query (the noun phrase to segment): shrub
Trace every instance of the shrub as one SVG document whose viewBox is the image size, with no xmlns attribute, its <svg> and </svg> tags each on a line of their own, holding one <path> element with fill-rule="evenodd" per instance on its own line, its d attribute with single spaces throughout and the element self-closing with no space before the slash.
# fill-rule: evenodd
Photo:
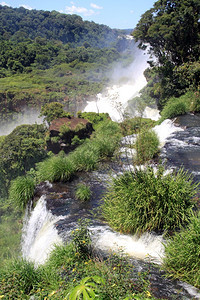
<svg viewBox="0 0 200 300">
<path fill-rule="evenodd" d="M 35 289 L 36 290 L 39 283 L 40 283 L 41 279 L 40 273 L 34 268 L 34 264 L 30 262 L 28 262 L 24 260 L 19 259 L 11 262 L 0 272 L 1 293 L 9 298 L 5 298 L 8 299 L 26 299 L 22 296 L 24 295 L 28 295 L 29 294 L 31 290 Z"/>
<path fill-rule="evenodd" d="M 35 189 L 35 182 L 33 178 L 29 176 L 25 176 L 21 177 L 18 177 L 14 180 L 11 183 L 11 185 L 9 191 L 9 198 L 20 207 L 24 208 L 27 204 L 29 200 L 33 197 Z"/>
<path fill-rule="evenodd" d="M 72 232 L 72 243 L 79 258 L 80 256 L 82 259 L 86 259 L 90 258 L 92 252 L 91 249 L 91 237 L 90 232 L 88 229 L 89 221 L 86 219 L 80 219 L 78 222 L 78 228 L 77 228 L 73 231 Z"/>
<path fill-rule="evenodd" d="M 192 217 L 190 223 L 186 228 L 182 228 L 181 231 L 176 233 L 168 242 L 165 247 L 165 256 L 163 266 L 164 270 L 167 271 L 168 275 L 172 277 L 177 278 L 180 280 L 185 281 L 198 288 L 200 288 L 200 239 L 199 241 L 200 233 L 200 214 Z"/>
<path fill-rule="evenodd" d="M 90 171 L 95 169 L 96 168 L 99 161 L 99 157 L 98 152 L 93 146 L 90 142 L 87 143 L 85 143 L 77 148 L 69 157 L 72 162 L 74 163 L 76 172 L 77 171 Z"/>
<path fill-rule="evenodd" d="M 40 181 L 43 181 L 48 180 L 52 182 L 61 181 L 68 181 L 73 176 L 75 171 L 75 167 L 72 161 L 67 157 L 60 154 L 61 155 L 51 157 L 42 162 L 38 163 L 37 166 L 37 175 Z"/>
<path fill-rule="evenodd" d="M 156 125 L 155 124 L 156 122 L 150 119 L 138 117 L 133 117 L 135 118 L 128 118 L 126 119 L 122 122 L 120 124 L 122 135 L 125 136 L 135 134 L 142 130 L 143 129 L 149 129 Z"/>
<path fill-rule="evenodd" d="M 77 187 L 75 195 L 76 195 L 76 198 L 82 201 L 87 201 L 89 200 L 91 196 L 91 192 L 90 187 L 85 184 L 78 184 Z"/>
<path fill-rule="evenodd" d="M 177 173 L 169 174 L 164 176 L 164 168 L 159 167 L 155 174 L 152 167 L 149 167 L 144 170 L 140 169 L 137 169 L 133 172 L 127 172 L 120 176 L 114 178 L 109 190 L 104 199 L 104 203 L 102 206 L 103 215 L 108 222 L 114 229 L 125 232 L 140 233 L 147 231 L 164 231 L 168 232 L 176 229 L 187 223 L 192 213 L 192 209 L 196 203 L 191 199 L 198 192 L 198 184 L 193 184 L 191 176 L 186 172 L 181 169 Z"/>
<path fill-rule="evenodd" d="M 136 163 L 141 164 L 142 164 L 151 159 L 158 153 L 159 149 L 159 139 L 156 133 L 152 130 L 145 130 L 138 134 L 135 144 L 136 152 Z"/>
<path fill-rule="evenodd" d="M 159 121 L 160 123 L 166 119 L 168 119 L 173 118 L 177 116 L 182 115 L 189 111 L 189 109 L 191 101 L 189 94 L 186 94 L 178 98 L 173 97 L 169 99 L 167 103 L 164 107 L 161 113 L 161 118 Z"/>
</svg>

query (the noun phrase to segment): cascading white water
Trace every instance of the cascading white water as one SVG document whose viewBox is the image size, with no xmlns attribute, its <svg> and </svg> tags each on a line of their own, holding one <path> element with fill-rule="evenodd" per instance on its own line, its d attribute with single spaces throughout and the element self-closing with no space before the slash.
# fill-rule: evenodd
<svg viewBox="0 0 200 300">
<path fill-rule="evenodd" d="M 97 95 L 97 99 L 93 101 L 88 101 L 84 111 L 87 112 L 108 113 L 113 121 L 121 121 L 123 118 L 123 114 L 129 100 L 139 95 L 139 91 L 147 84 L 146 80 L 143 74 L 144 70 L 148 67 L 147 59 L 148 61 L 149 57 L 145 52 L 137 48 L 137 45 L 135 45 L 134 52 L 134 60 L 129 66 L 125 68 L 121 67 L 114 69 L 112 77 L 115 84 L 107 88 L 104 92 Z M 147 112 L 144 114 L 148 114 L 148 110 Z"/>
<path fill-rule="evenodd" d="M 147 233 L 144 234 L 139 237 L 136 235 L 133 236 L 125 234 L 121 234 L 113 231 L 107 226 L 97 226 L 99 227 L 90 228 L 93 233 L 93 239 L 95 247 L 104 251 L 112 251 L 117 252 L 121 251 L 125 254 L 129 255 L 131 257 L 137 258 L 153 262 L 159 264 L 161 263 L 164 255 L 164 245 L 165 241 L 161 235 L 160 236 L 155 234 Z"/>
<path fill-rule="evenodd" d="M 58 235 L 57 231 L 55 227 L 56 222 L 63 217 L 55 217 L 47 210 L 46 205 L 45 196 L 42 196 L 38 201 L 34 209 L 29 216 L 27 213 L 25 216 L 24 224 L 22 232 L 22 252 L 23 258 L 32 261 L 37 265 L 45 262 L 49 254 L 53 250 L 55 244 L 59 244 L 63 241 Z"/>
</svg>

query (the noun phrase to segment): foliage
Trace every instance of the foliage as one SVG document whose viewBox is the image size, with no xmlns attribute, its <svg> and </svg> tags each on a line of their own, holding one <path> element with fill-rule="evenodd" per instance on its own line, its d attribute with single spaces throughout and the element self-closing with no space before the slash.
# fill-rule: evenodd
<svg viewBox="0 0 200 300">
<path fill-rule="evenodd" d="M 53 250 L 49 259 L 45 264 L 35 269 L 32 264 L 23 260 L 18 260 L 4 268 L 0 273 L 0 284 L 1 288 L 0 295 L 2 297 L 13 299 L 24 299 L 32 297 L 42 299 L 66 299 L 67 295 L 71 293 L 79 285 L 89 278 L 94 281 L 94 286 L 91 288 L 98 294 L 98 298 L 104 300 L 111 299 L 115 300 L 134 299 L 153 299 L 149 290 L 148 272 L 138 272 L 125 256 L 117 255 L 112 255 L 104 260 L 97 256 L 92 257 L 88 259 L 81 258 L 75 251 L 73 244 L 70 244 L 58 246 Z M 86 288 L 87 281 L 84 285 Z"/>
<path fill-rule="evenodd" d="M 71 161 L 69 157 L 65 156 L 65 154 L 61 153 L 57 156 L 53 156 L 37 164 L 36 168 L 37 170 L 37 176 L 39 181 L 43 181 L 48 180 L 51 182 L 62 181 L 67 181 L 71 179 L 74 174 L 75 170 L 75 167 L 73 161 Z"/>
<path fill-rule="evenodd" d="M 1 248 L 0 255 L 0 268 L 3 268 L 5 266 L 6 262 L 14 258 L 14 257 L 18 257 L 21 247 L 20 243 L 21 239 L 22 219 L 22 213 L 21 209 L 18 208 L 15 203 L 12 202 L 8 199 L 2 198 L 0 201 L 0 250 Z"/>
<path fill-rule="evenodd" d="M 140 169 L 136 169 L 132 172 L 127 172 L 120 176 L 114 178 L 109 190 L 105 196 L 103 205 L 102 206 L 103 215 L 108 223 L 115 229 L 119 231 L 135 233 L 141 233 L 147 231 L 164 231 L 169 232 L 179 228 L 182 224 L 187 224 L 192 213 L 192 209 L 195 205 L 195 201 L 191 199 L 198 193 L 198 184 L 193 183 L 191 175 L 190 175 L 182 169 L 177 172 L 170 174 L 164 174 L 164 168 L 160 166 L 155 174 L 152 167 L 148 167 L 144 170 Z"/>
<path fill-rule="evenodd" d="M 200 243 L 199 239 L 200 233 L 200 215 L 198 214 L 197 216 L 193 215 L 187 227 L 182 227 L 180 232 L 176 232 L 174 236 L 169 240 L 165 247 L 165 256 L 163 265 L 164 269 L 170 277 L 173 277 L 183 281 L 185 281 L 198 288 L 200 288 L 200 262 L 199 258 L 200 252 Z"/>
<path fill-rule="evenodd" d="M 29 200 L 33 197 L 35 189 L 35 183 L 34 178 L 33 178 L 29 176 L 25 176 L 21 177 L 18 177 L 14 180 L 11 183 L 9 190 L 9 196 L 10 200 L 20 207 L 25 208 Z"/>
<path fill-rule="evenodd" d="M 75 194 L 77 199 L 81 200 L 82 201 L 87 201 L 89 200 L 91 196 L 91 192 L 90 187 L 85 184 L 81 184 L 81 183 L 77 185 L 76 193 Z"/>
<path fill-rule="evenodd" d="M 29 10 L 22 7 L 18 8 L 13 8 L 6 6 L 0 6 L 0 17 L 1 21 L 0 26 L 1 30 L 0 31 L 1 36 L 5 38 L 10 38 L 15 41 L 22 41 L 29 38 L 33 40 L 35 39 L 40 45 L 44 44 L 45 40 L 51 40 L 53 41 L 58 40 L 65 44 L 71 44 L 73 47 L 79 45 L 84 45 L 84 48 L 89 50 L 90 46 L 100 48 L 111 45 L 113 42 L 117 42 L 117 38 L 120 33 L 120 30 L 113 30 L 105 25 L 100 25 L 93 22 L 83 21 L 80 16 L 73 14 L 74 15 L 60 13 L 55 11 Z M 9 16 L 10 23 L 7 21 Z"/>
<path fill-rule="evenodd" d="M 77 116 L 78 118 L 82 118 L 86 119 L 92 123 L 95 129 L 97 127 L 94 125 L 101 123 L 99 122 L 105 121 L 109 119 L 110 119 L 109 114 L 107 113 L 103 113 L 87 112 L 83 112 L 79 111 L 78 113 L 77 111 Z"/>
<path fill-rule="evenodd" d="M 72 231 L 72 242 L 74 246 L 76 253 L 77 257 L 79 257 L 82 259 L 88 259 L 90 258 L 92 253 L 91 242 L 91 235 L 89 229 L 88 231 L 89 220 L 85 219 L 80 219 L 78 223 L 78 228 Z"/>
<path fill-rule="evenodd" d="M 67 299 L 72 300 L 85 299 L 95 299 L 97 296 L 98 298 L 97 292 L 98 288 L 97 284 L 105 284 L 104 280 L 101 277 L 97 276 L 88 277 L 90 276 L 84 278 L 80 281 L 79 285 L 74 288 L 73 289 L 67 296 Z"/>
<path fill-rule="evenodd" d="M 144 48 L 150 45 L 149 50 L 158 59 L 149 62 L 151 68 L 144 74 L 147 76 L 148 84 L 142 91 L 142 98 L 146 100 L 151 98 L 155 99 L 159 109 L 162 109 L 170 97 L 179 97 L 184 94 L 190 89 L 194 91 L 198 89 L 200 72 L 199 63 L 199 57 L 200 53 L 199 49 L 200 29 L 199 19 L 200 15 L 200 6 L 198 0 L 181 1 L 175 0 L 165 1 L 159 1 L 154 2 L 154 7 L 144 13 L 137 25 L 133 35 L 139 43 L 139 47 Z"/>
<path fill-rule="evenodd" d="M 8 264 L 5 268 L 1 270 L 0 274 L 1 290 L 2 295 L 4 295 L 10 299 L 18 299 L 23 298 L 23 295 L 29 295 L 30 291 L 35 289 L 36 290 L 38 285 L 39 285 L 41 278 L 41 273 L 36 270 L 38 269 L 35 269 L 34 264 L 21 259 L 16 259 Z"/>
<path fill-rule="evenodd" d="M 173 118 L 177 116 L 182 115 L 189 111 L 189 107 L 191 99 L 185 95 L 179 98 L 175 98 L 175 97 L 169 99 L 169 100 L 163 109 L 161 113 L 161 118 L 160 122 L 164 121 L 162 120 Z"/>
<path fill-rule="evenodd" d="M 22 125 L 15 128 L 10 134 L 6 136 L 3 143 L 0 148 L 0 167 L 1 189 L 1 193 L 7 187 L 9 186 L 10 181 L 18 176 L 22 175 L 31 168 L 39 161 L 46 157 L 45 145 L 44 138 L 45 130 L 43 125 L 36 125 Z"/>
<path fill-rule="evenodd" d="M 139 21 L 133 34 L 137 41 L 140 41 L 139 47 L 143 47 L 147 44 L 150 44 L 150 49 L 158 59 L 160 64 L 163 65 L 167 60 L 176 65 L 180 65 L 184 62 L 190 61 L 190 60 L 194 61 L 199 59 L 199 38 L 200 26 L 199 22 L 200 10 L 200 5 L 198 0 L 186 0 L 182 1 L 174 0 L 166 1 L 168 0 L 160 1 L 161 0 L 154 2 L 154 7 L 144 13 Z"/>
<path fill-rule="evenodd" d="M 150 119 L 138 117 L 133 117 L 135 118 L 127 118 L 120 123 L 121 131 L 123 136 L 131 135 L 134 134 L 139 133 L 142 129 L 147 130 L 155 126 L 155 121 L 154 121 Z"/>
<path fill-rule="evenodd" d="M 70 113 L 64 111 L 63 106 L 61 103 L 56 102 L 53 102 L 46 104 L 42 106 L 40 116 L 44 116 L 44 120 L 46 120 L 49 125 L 54 119 L 56 119 L 64 117 L 70 117 Z"/>
<path fill-rule="evenodd" d="M 156 133 L 152 130 L 142 130 L 137 136 L 135 144 L 136 154 L 136 161 L 138 164 L 142 164 L 148 161 L 154 157 L 158 153 L 159 149 L 159 139 Z"/>
</svg>

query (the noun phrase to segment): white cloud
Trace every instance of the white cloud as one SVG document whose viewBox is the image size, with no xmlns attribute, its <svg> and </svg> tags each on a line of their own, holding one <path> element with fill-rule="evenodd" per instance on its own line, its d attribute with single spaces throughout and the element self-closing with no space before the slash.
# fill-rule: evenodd
<svg viewBox="0 0 200 300">
<path fill-rule="evenodd" d="M 131 10 L 130 13 L 133 14 L 134 12 L 134 10 Z"/>
<path fill-rule="evenodd" d="M 34 9 L 28 5 L 27 5 L 22 4 L 18 6 L 21 7 L 22 7 L 29 10 L 30 10 Z"/>
<path fill-rule="evenodd" d="M 78 7 L 74 5 L 70 6 L 72 7 L 67 6 L 65 9 L 66 13 L 71 14 L 81 14 L 85 16 L 90 16 L 95 14 L 95 11 L 91 9 L 88 9 L 84 7 Z"/>
<path fill-rule="evenodd" d="M 11 6 L 5 2 L 1 2 L 0 5 L 5 6 Z"/>
<path fill-rule="evenodd" d="M 95 9 L 99 9 L 99 10 L 104 8 L 93 3 L 91 3 L 90 6 Z"/>
</svg>

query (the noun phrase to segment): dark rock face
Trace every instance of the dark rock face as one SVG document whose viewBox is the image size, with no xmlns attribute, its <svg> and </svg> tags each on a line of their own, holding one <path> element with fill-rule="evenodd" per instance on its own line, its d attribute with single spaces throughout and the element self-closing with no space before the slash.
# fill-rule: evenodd
<svg viewBox="0 0 200 300">
<path fill-rule="evenodd" d="M 90 137 L 90 136 L 94 130 L 91 123 L 87 120 L 79 118 L 71 117 L 69 118 L 65 117 L 63 118 L 59 118 L 55 120 L 53 120 L 49 128 L 49 139 L 47 142 L 47 150 L 52 152 L 56 154 L 60 152 L 62 150 L 66 153 L 74 149 L 83 142 L 83 140 Z"/>
</svg>

